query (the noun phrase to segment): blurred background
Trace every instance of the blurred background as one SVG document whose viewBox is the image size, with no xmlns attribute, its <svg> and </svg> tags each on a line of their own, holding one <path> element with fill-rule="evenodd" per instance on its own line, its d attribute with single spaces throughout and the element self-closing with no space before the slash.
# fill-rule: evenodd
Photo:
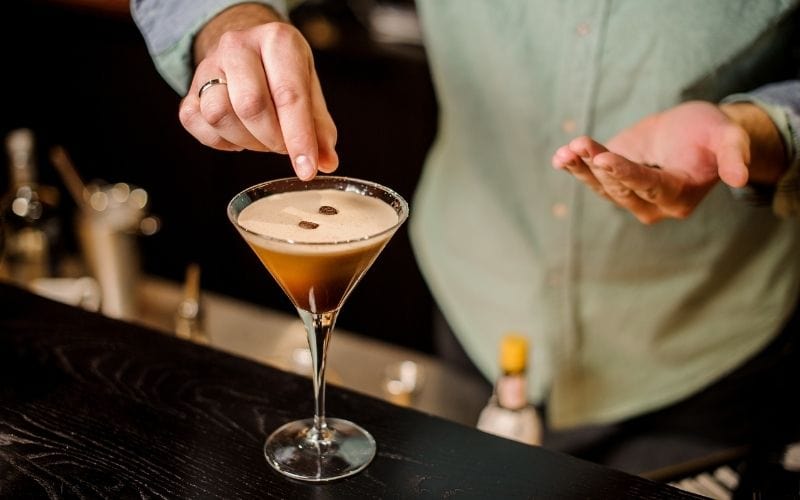
<svg viewBox="0 0 800 500">
<path fill-rule="evenodd" d="M 268 179 L 293 175 L 287 158 L 277 155 L 217 152 L 200 145 L 178 124 L 177 111 L 180 98 L 158 75 L 129 13 L 127 0 L 30 0 L 5 3 L 0 32 L 5 66 L 0 85 L 3 104 L 0 114 L 0 136 L 22 127 L 33 130 L 39 183 L 52 186 L 57 196 L 55 213 L 61 228 L 53 255 L 55 273 L 75 273 L 58 267 L 81 256 L 74 228 L 76 205 L 51 159 L 51 149 L 61 145 L 84 181 L 124 182 L 147 190 L 150 213 L 157 215 L 161 225 L 153 235 L 137 237 L 143 273 L 182 283 L 189 264 L 199 264 L 202 289 L 294 314 L 293 308 L 228 222 L 225 212 L 227 201 L 243 188 Z M 329 108 L 339 130 L 340 174 L 368 179 L 390 186 L 411 201 L 426 152 L 436 131 L 436 103 L 411 1 L 310 1 L 293 13 L 293 20 L 311 42 Z M 338 320 L 341 328 L 422 352 L 432 352 L 430 329 L 432 300 L 417 269 L 404 226 L 353 293 Z M 0 168 L 0 189 L 9 192 L 9 168 Z"/>
</svg>

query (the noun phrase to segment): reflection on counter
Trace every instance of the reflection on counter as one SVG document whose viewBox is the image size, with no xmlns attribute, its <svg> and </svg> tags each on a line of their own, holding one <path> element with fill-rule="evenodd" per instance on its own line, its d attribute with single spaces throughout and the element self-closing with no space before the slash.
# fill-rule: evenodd
<svg viewBox="0 0 800 500">
<path fill-rule="evenodd" d="M 410 360 L 401 360 L 403 361 L 394 362 L 386 366 L 384 373 L 383 386 L 384 391 L 388 400 L 401 406 L 412 406 L 415 398 L 421 392 L 425 382 L 425 371 L 422 367 L 422 365 Z"/>
</svg>

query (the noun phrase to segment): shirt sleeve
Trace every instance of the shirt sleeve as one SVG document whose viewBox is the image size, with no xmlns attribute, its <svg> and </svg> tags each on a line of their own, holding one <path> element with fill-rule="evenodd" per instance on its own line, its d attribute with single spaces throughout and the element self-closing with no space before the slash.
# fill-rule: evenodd
<svg viewBox="0 0 800 500">
<path fill-rule="evenodd" d="M 143 36 L 149 52 L 159 73 L 176 92 L 184 96 L 188 90 L 193 72 L 192 61 L 192 44 L 195 36 L 205 24 L 220 12 L 234 5 L 245 2 L 241 0 L 131 0 L 130 5 L 132 17 Z M 289 18 L 285 0 L 248 0 L 247 3 L 260 3 L 271 7 L 283 16 Z"/>
<path fill-rule="evenodd" d="M 778 129 L 782 138 L 786 153 L 789 167 L 775 187 L 771 202 L 774 213 L 782 217 L 800 216 L 800 80 L 792 80 L 766 85 L 746 94 L 736 94 L 726 97 L 722 102 L 750 102 L 762 108 L 770 117 Z"/>
</svg>

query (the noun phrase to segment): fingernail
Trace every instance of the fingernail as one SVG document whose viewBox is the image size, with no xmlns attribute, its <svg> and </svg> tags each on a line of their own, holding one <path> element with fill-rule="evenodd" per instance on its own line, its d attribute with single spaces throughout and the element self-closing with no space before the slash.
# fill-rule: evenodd
<svg viewBox="0 0 800 500">
<path fill-rule="evenodd" d="M 295 159 L 294 163 L 296 172 L 299 177 L 304 180 L 309 180 L 314 176 L 315 172 L 315 168 L 311 161 L 307 156 L 303 155 L 298 155 Z"/>
</svg>

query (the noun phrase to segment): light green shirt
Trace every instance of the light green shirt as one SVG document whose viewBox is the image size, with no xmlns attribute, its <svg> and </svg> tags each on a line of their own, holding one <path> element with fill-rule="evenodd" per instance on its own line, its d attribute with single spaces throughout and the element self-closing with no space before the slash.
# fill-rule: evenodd
<svg viewBox="0 0 800 500">
<path fill-rule="evenodd" d="M 529 385 L 536 400 L 548 397 L 549 422 L 556 427 L 615 421 L 667 405 L 710 384 L 765 346 L 775 336 L 800 296 L 800 219 L 780 219 L 767 207 L 756 208 L 734 199 L 729 189 L 719 184 L 688 219 L 645 226 L 568 175 L 549 166 L 554 150 L 582 133 L 606 140 L 645 116 L 690 99 L 751 99 L 738 94 L 788 76 L 790 16 L 800 0 L 418 0 L 429 58 L 441 108 L 439 133 L 412 204 L 411 233 L 418 261 L 438 303 L 470 356 L 489 378 L 496 377 L 498 340 L 507 330 L 521 331 L 532 339 L 533 353 Z M 190 49 L 194 33 L 217 12 L 243 0 L 132 0 L 131 7 L 161 73 L 181 93 L 185 92 L 191 76 Z M 767 109 L 783 136 L 793 167 L 782 180 L 776 211 L 798 213 L 798 135 L 783 109 L 752 99 Z M 280 0 L 258 0 L 280 8 Z"/>
<path fill-rule="evenodd" d="M 442 310 L 471 358 L 490 377 L 496 377 L 498 340 L 507 330 L 522 331 L 532 339 L 533 353 L 529 384 L 536 400 L 548 396 L 549 419 L 555 427 L 616 421 L 673 403 L 714 382 L 765 346 L 777 333 L 800 297 L 800 220 L 777 218 L 769 208 L 757 208 L 735 200 L 728 188 L 719 184 L 686 221 L 669 220 L 647 227 L 563 172 L 552 169 L 550 158 L 557 148 L 582 133 L 606 140 L 645 116 L 690 99 L 717 100 L 779 78 L 788 63 L 788 23 L 781 23 L 798 2 L 735 0 L 572 0 L 546 1 L 418 0 L 428 54 L 441 109 L 439 133 L 412 205 L 411 233 L 418 261 Z"/>
</svg>

